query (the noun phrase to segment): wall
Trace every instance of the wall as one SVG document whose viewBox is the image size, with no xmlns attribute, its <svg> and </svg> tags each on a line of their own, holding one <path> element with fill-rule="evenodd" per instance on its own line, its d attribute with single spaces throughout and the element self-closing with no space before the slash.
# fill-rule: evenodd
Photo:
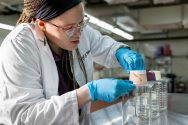
<svg viewBox="0 0 188 125">
<path fill-rule="evenodd" d="M 2 42 L 7 35 L 10 31 L 6 30 L 0 29 L 0 46 Z"/>
</svg>

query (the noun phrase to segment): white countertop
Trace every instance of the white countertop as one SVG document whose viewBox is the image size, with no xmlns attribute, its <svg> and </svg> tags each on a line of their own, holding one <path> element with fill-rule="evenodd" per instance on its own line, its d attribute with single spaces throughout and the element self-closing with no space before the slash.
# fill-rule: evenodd
<svg viewBox="0 0 188 125">
<path fill-rule="evenodd" d="M 152 125 L 188 125 L 188 110 L 187 106 L 188 102 L 188 94 L 169 94 L 169 98 L 168 105 L 170 105 L 168 111 L 166 112 L 161 113 L 160 117 L 156 120 L 153 120 Z M 122 125 L 122 113 L 121 108 L 122 110 L 122 105 L 123 104 L 120 103 L 116 104 L 92 113 L 90 117 L 90 121 L 91 125 Z M 184 113 L 181 113 L 182 112 Z"/>
</svg>

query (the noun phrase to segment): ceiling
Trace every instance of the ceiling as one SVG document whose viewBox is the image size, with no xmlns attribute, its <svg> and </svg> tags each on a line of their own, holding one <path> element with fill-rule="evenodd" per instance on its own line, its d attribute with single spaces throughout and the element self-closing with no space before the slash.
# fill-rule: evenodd
<svg viewBox="0 0 188 125">
<path fill-rule="evenodd" d="M 187 32 L 188 24 L 188 0 L 86 0 L 86 11 L 92 15 L 96 15 L 95 16 L 107 21 L 108 22 L 110 22 L 116 26 L 121 28 L 124 29 L 132 34 L 137 38 L 143 39 L 144 38 L 152 38 L 156 39 L 176 37 L 176 38 L 187 37 L 188 35 L 188 30 Z"/>
<path fill-rule="evenodd" d="M 5 13 L 6 15 L 6 12 L 12 12 L 13 14 L 14 10 L 16 12 L 18 12 L 22 9 L 20 8 L 23 2 L 23 0 L 1 0 L 0 3 L 0 12 L 1 14 Z"/>
<path fill-rule="evenodd" d="M 188 1 L 186 0 L 85 0 L 87 4 L 101 4 L 116 5 L 120 5 L 120 4 L 122 5 L 123 4 L 129 7 L 129 9 L 135 9 L 148 8 L 150 7 L 165 6 L 178 5 L 187 3 Z"/>
<path fill-rule="evenodd" d="M 188 0 L 85 0 L 85 4 L 86 12 L 99 18 L 134 35 L 137 38 L 144 38 L 166 37 L 175 36 L 179 37 L 184 36 L 182 37 L 188 36 L 187 27 L 188 29 Z M 23 0 L 0 0 L 0 22 L 11 24 L 15 24 L 15 22 L 19 16 L 22 9 L 22 4 Z"/>
</svg>

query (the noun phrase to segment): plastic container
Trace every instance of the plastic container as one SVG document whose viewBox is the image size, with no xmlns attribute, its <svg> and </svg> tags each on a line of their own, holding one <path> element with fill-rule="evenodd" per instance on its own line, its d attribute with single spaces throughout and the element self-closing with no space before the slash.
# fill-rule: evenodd
<svg viewBox="0 0 188 125">
<path fill-rule="evenodd" d="M 129 79 L 131 82 L 132 80 L 134 84 L 139 85 L 146 84 L 147 83 L 147 79 L 146 70 L 131 70 L 130 73 Z"/>
</svg>

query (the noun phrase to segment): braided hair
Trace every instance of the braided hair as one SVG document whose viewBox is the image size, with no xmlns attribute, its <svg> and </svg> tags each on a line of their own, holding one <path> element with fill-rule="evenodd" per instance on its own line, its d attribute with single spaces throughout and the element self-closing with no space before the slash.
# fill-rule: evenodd
<svg viewBox="0 0 188 125">
<path fill-rule="evenodd" d="M 24 5 L 22 13 L 17 22 L 17 26 L 18 25 L 21 23 L 29 23 L 33 21 L 34 19 L 34 17 L 37 11 L 44 1 L 45 0 L 24 0 Z"/>
</svg>

